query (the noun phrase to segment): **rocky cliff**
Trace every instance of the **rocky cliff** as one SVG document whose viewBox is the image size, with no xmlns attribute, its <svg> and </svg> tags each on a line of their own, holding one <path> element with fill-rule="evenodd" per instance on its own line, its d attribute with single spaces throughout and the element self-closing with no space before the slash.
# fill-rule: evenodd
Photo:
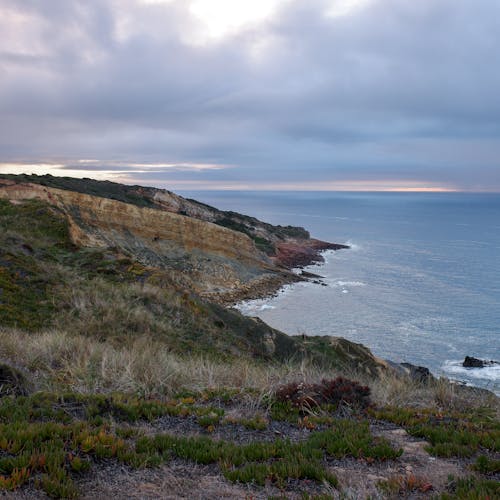
<svg viewBox="0 0 500 500">
<path fill-rule="evenodd" d="M 289 267 L 306 265 L 322 259 L 320 252 L 327 249 L 336 250 L 349 247 L 343 245 L 321 241 L 310 238 L 308 231 L 301 227 L 273 225 L 249 216 L 230 211 L 223 211 L 192 199 L 187 199 L 167 190 L 150 187 L 131 186 L 105 181 L 98 181 L 90 179 L 78 179 L 66 177 L 55 177 L 48 175 L 39 176 L 35 175 L 5 175 L 0 175 L 0 179 L 9 180 L 15 183 L 29 183 L 112 199 L 141 207 L 154 208 L 165 211 L 212 223 L 247 235 L 254 243 L 256 247 L 270 257 L 275 265 Z"/>
<path fill-rule="evenodd" d="M 274 226 L 234 212 L 224 212 L 193 200 L 188 200 L 168 191 L 137 186 L 126 186 L 114 183 L 46 176 L 0 176 L 0 197 L 17 202 L 28 199 L 38 199 L 51 204 L 67 216 L 72 242 L 78 246 L 110 248 L 126 256 L 131 256 L 145 265 L 179 272 L 197 293 L 225 302 L 256 296 L 298 279 L 289 269 L 297 265 L 305 265 L 321 259 L 320 250 L 345 248 L 344 246 L 311 239 L 305 229 L 288 226 Z"/>
</svg>

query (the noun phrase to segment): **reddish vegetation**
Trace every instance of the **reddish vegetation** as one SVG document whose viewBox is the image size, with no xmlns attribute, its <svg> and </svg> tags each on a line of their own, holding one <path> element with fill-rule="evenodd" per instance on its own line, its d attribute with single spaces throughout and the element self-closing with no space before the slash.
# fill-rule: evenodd
<svg viewBox="0 0 500 500">
<path fill-rule="evenodd" d="M 343 404 L 353 407 L 364 409 L 370 405 L 370 390 L 367 386 L 363 386 L 357 382 L 343 377 L 338 377 L 334 379 L 323 379 L 319 384 L 309 384 L 293 382 L 279 387 L 276 393 L 277 400 L 284 402 L 290 402 L 294 407 L 301 408 L 311 408 L 320 406 L 322 404 L 329 404 L 338 405 Z"/>
<path fill-rule="evenodd" d="M 348 246 L 339 244 L 331 243 L 315 239 L 304 240 L 290 240 L 276 244 L 276 255 L 274 258 L 276 264 L 289 268 L 306 266 L 316 262 L 321 262 L 324 260 L 320 252 L 326 250 L 336 250 L 349 248 Z"/>
</svg>

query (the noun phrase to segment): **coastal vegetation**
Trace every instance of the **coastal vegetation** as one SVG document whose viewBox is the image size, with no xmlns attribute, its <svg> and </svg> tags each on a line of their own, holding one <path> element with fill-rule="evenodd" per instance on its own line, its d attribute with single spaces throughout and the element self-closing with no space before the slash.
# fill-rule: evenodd
<svg viewBox="0 0 500 500">
<path fill-rule="evenodd" d="M 404 457 L 404 449 L 377 430 L 391 422 L 408 430 L 408 435 L 426 439 L 429 444 L 426 449 L 430 455 L 463 460 L 468 479 L 449 481 L 443 492 L 443 498 L 483 498 L 482 493 L 498 494 L 498 459 L 500 429 L 490 400 L 470 402 L 468 411 L 463 413 L 453 409 L 458 400 L 449 399 L 447 408 L 433 400 L 421 401 L 428 408 L 396 407 L 367 399 L 368 387 L 356 399 L 352 398 L 353 391 L 335 391 L 312 409 L 310 402 L 293 403 L 286 397 L 294 383 L 279 384 L 278 374 L 286 381 L 285 368 L 274 372 L 275 380 L 254 379 L 244 384 L 226 374 L 224 380 L 209 379 L 216 373 L 199 374 L 198 387 L 219 382 L 216 387 L 196 391 L 195 384 L 180 383 L 176 392 L 166 395 L 143 395 L 137 386 L 105 387 L 80 387 L 79 391 L 67 392 L 72 375 L 52 360 L 53 380 L 42 389 L 24 391 L 24 395 L 8 394 L 0 398 L 0 484 L 3 489 L 14 490 L 20 487 L 40 489 L 54 498 L 72 498 L 84 493 L 79 486 L 84 476 L 109 463 L 122 464 L 131 470 L 139 469 L 152 470 L 177 460 L 193 464 L 217 466 L 217 471 L 230 483 L 250 484 L 253 491 L 275 491 L 283 493 L 326 491 L 333 498 L 343 487 L 335 473 L 335 465 L 353 461 L 371 471 L 381 462 L 399 463 Z M 382 494 L 397 491 L 429 491 L 430 478 L 415 479 L 391 476 L 376 485 Z M 316 384 L 323 387 L 339 386 L 338 380 L 322 380 Z M 359 388 L 357 383 L 344 378 L 341 385 Z M 298 373 L 289 366 L 288 378 L 296 377 Z M 310 380 L 316 375 L 311 371 L 300 374 Z M 426 388 L 427 396 L 432 395 L 432 388 Z M 474 408 L 489 403 L 489 408 Z"/>
<path fill-rule="evenodd" d="M 367 348 L 341 339 L 302 336 L 291 337 L 194 293 L 174 268 L 147 265 L 136 254 L 112 247 L 76 245 L 66 213 L 59 207 L 37 199 L 13 202 L 0 199 L 0 490 L 21 496 L 33 493 L 54 498 L 101 497 L 112 491 L 115 498 L 126 498 L 147 485 L 156 488 L 144 497 L 159 498 L 170 474 L 169 492 L 174 496 L 191 488 L 194 496 L 276 498 L 376 498 L 421 497 L 482 499 L 499 497 L 500 425 L 498 418 L 498 398 L 487 391 L 459 386 L 445 379 L 419 379 L 400 373 L 372 355 Z M 148 194 L 142 201 L 129 197 L 140 191 L 114 185 L 76 182 L 61 187 L 72 189 L 87 187 L 93 193 L 148 207 Z M 276 229 L 283 236 L 300 236 L 294 229 Z"/>
</svg>

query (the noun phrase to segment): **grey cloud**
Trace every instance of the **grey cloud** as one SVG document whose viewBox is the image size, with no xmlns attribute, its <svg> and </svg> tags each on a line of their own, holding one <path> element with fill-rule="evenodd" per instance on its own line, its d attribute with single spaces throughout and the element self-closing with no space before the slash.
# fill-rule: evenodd
<svg viewBox="0 0 500 500">
<path fill-rule="evenodd" d="M 234 165 L 231 170 L 150 174 L 179 179 L 262 181 L 369 179 L 418 179 L 461 187 L 500 187 L 494 173 L 500 170 L 500 66 L 497 62 L 500 45 L 500 4 L 494 0 L 471 2 L 467 0 L 374 0 L 346 17 L 325 17 L 326 1 L 287 1 L 272 19 L 215 43 L 202 46 L 186 43 L 193 26 L 185 1 L 146 6 L 132 0 L 76 0 L 28 1 L 0 0 L 0 9 L 28 16 L 34 45 L 41 48 L 40 54 L 18 51 L 13 40 L 0 41 L 0 161 L 27 159 L 63 158 L 68 165 L 80 158 L 94 157 L 124 161 L 201 162 Z M 126 15 L 132 22 L 128 38 L 118 36 Z M 266 43 L 263 53 L 255 57 L 256 43 Z"/>
</svg>

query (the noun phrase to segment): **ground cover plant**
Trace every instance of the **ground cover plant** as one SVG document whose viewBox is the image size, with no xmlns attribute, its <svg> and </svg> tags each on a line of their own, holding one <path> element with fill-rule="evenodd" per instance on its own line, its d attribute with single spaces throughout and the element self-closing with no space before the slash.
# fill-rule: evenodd
<svg viewBox="0 0 500 500">
<path fill-rule="evenodd" d="M 433 486 L 425 478 L 421 478 L 411 474 L 403 475 L 401 474 L 392 476 L 386 480 L 383 480 L 378 483 L 379 490 L 389 495 L 400 495 L 402 496 L 413 493 L 426 493 L 432 490 Z"/>
<path fill-rule="evenodd" d="M 387 407 L 382 409 L 370 409 L 370 414 L 377 419 L 394 423 L 403 426 L 410 436 L 424 439 L 429 443 L 424 448 L 429 454 L 438 457 L 464 460 L 469 473 L 463 477 L 451 478 L 440 498 L 445 499 L 478 499 L 497 498 L 500 494 L 500 424 L 497 411 L 493 408 L 483 408 L 469 409 L 467 413 L 453 410 L 422 409 Z M 404 492 L 407 485 L 388 481 L 380 485 L 384 491 L 389 491 L 399 484 Z M 480 474 L 472 475 L 472 470 Z"/>
<path fill-rule="evenodd" d="M 259 400 L 260 415 L 252 418 L 238 418 L 226 416 L 244 401 L 258 396 L 254 390 L 211 389 L 200 391 L 181 391 L 174 397 L 166 399 L 149 399 L 121 393 L 107 394 L 90 394 L 39 392 L 26 396 L 6 396 L 0 399 L 0 489 L 15 490 L 21 487 L 37 488 L 54 498 L 73 498 L 79 496 L 78 479 L 92 473 L 104 460 L 122 463 L 131 469 L 156 467 L 177 459 L 201 465 L 215 464 L 226 481 L 263 488 L 269 485 L 285 490 L 293 484 L 307 495 L 307 481 L 336 488 L 342 488 L 330 464 L 339 460 L 354 459 L 368 467 L 381 462 L 399 460 L 403 451 L 384 437 L 374 435 L 371 430 L 372 419 L 403 425 L 411 435 L 419 436 L 424 428 L 429 442 L 428 453 L 435 453 L 434 447 L 446 425 L 446 439 L 453 438 L 458 421 L 469 434 L 459 433 L 462 444 L 482 453 L 470 468 L 471 475 L 450 480 L 441 498 L 481 498 L 498 491 L 498 463 L 485 453 L 495 453 L 498 426 L 492 411 L 480 410 L 468 414 L 419 409 L 377 408 L 370 404 L 349 413 L 348 418 L 340 416 L 338 407 L 326 402 L 305 413 L 282 397 L 291 384 L 283 384 L 271 395 Z M 434 488 L 425 477 L 394 475 L 378 484 L 380 492 L 385 495 L 432 492 Z M 268 427 L 284 420 L 294 428 L 308 430 L 302 439 L 292 440 L 285 435 L 270 440 L 261 438 Z M 211 436 L 232 425 L 244 426 L 256 433 L 252 438 L 240 443 Z M 197 431 L 191 435 L 163 432 L 160 425 L 164 418 L 191 421 Z M 337 386 L 324 378 L 317 384 L 326 387 Z M 342 385 L 350 383 L 356 387 L 354 382 L 343 378 Z M 432 426 L 439 431 L 434 435 L 427 428 Z M 475 469 L 480 477 L 472 475 Z M 476 433 L 476 440 L 469 437 Z"/>
<path fill-rule="evenodd" d="M 448 491 L 438 496 L 442 500 L 486 500 L 498 498 L 500 497 L 500 482 L 481 478 L 473 477 L 457 478 L 451 476 L 447 489 Z"/>
<path fill-rule="evenodd" d="M 485 455 L 480 455 L 476 460 L 472 468 L 484 474 L 500 474 L 500 460 L 491 458 Z"/>
<path fill-rule="evenodd" d="M 428 410 L 392 408 L 381 409 L 371 412 L 376 418 L 396 423 L 405 427 L 410 435 L 426 439 L 430 443 L 427 449 L 430 454 L 443 457 L 469 457 L 477 455 L 479 451 L 484 450 L 494 453 L 500 453 L 500 423 L 494 411 L 484 409 L 466 413 L 458 412 L 449 412 L 445 413 L 430 409 Z M 487 467 L 486 462 L 483 467 Z"/>
<path fill-rule="evenodd" d="M 218 464 L 223 475 L 231 482 L 249 483 L 262 486 L 269 480 L 282 488 L 289 480 L 305 479 L 337 486 L 337 480 L 326 466 L 329 459 L 351 456 L 361 460 L 394 460 L 401 454 L 401 450 L 394 449 L 386 440 L 372 436 L 367 421 L 335 419 L 321 431 L 313 432 L 303 441 L 293 442 L 285 438 L 272 441 L 252 441 L 242 444 L 210 438 L 211 426 L 232 424 L 220 421 L 225 410 L 209 405 L 203 395 L 182 397 L 165 402 L 121 395 L 82 395 L 71 393 L 61 395 L 40 392 L 29 396 L 6 396 L 0 400 L 0 489 L 14 490 L 28 483 L 55 498 L 71 498 L 79 495 L 74 479 L 96 467 L 103 459 L 120 461 L 133 468 L 157 466 L 176 457 L 199 464 Z M 183 436 L 161 433 L 143 435 L 140 426 L 134 427 L 138 422 L 153 422 L 165 415 L 183 418 L 196 417 L 201 435 Z"/>
</svg>

